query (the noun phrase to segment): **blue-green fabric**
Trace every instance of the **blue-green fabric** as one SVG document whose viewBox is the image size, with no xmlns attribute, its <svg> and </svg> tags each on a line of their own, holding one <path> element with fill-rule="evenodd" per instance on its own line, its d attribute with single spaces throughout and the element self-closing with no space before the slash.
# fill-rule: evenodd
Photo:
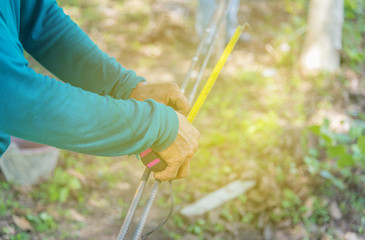
<svg viewBox="0 0 365 240">
<path fill-rule="evenodd" d="M 152 100 L 141 102 L 128 98 L 133 88 L 145 79 L 122 67 L 116 60 L 100 50 L 89 38 L 63 11 L 54 0 L 0 0 L 0 156 L 9 144 L 9 135 L 77 152 L 105 156 L 114 156 L 138 153 L 150 147 L 156 151 L 164 150 L 174 141 L 178 130 L 178 119 L 174 110 Z M 24 56 L 24 49 L 51 72 L 64 82 L 59 81 L 37 73 L 30 68 Z"/>
<path fill-rule="evenodd" d="M 1 155 L 5 152 L 8 147 L 10 143 L 10 136 L 1 132 L 0 133 L 0 158 L 1 156 Z"/>
</svg>

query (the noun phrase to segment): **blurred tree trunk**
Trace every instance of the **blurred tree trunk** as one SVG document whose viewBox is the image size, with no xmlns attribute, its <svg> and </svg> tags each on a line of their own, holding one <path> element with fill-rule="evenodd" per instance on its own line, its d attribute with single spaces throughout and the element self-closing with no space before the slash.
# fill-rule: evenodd
<svg viewBox="0 0 365 240">
<path fill-rule="evenodd" d="M 344 0 L 310 0 L 310 4 L 307 29 L 307 32 L 302 53 L 300 59 L 301 69 L 305 72 L 309 71 L 314 72 L 324 70 L 332 72 L 338 69 L 340 64 L 340 51 L 342 48 L 342 27 L 344 15 Z"/>
</svg>

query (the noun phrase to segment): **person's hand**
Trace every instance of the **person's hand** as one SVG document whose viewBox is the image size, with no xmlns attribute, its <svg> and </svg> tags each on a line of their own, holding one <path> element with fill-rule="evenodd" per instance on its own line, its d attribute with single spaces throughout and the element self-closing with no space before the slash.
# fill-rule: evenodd
<svg viewBox="0 0 365 240">
<path fill-rule="evenodd" d="M 140 82 L 132 91 L 129 98 L 133 98 L 139 101 L 143 101 L 150 98 L 160 103 L 162 103 L 173 108 L 174 109 L 187 117 L 188 111 L 189 113 L 190 106 L 188 102 L 183 94 L 177 85 L 172 83 L 160 83 L 152 84 L 145 82 Z"/>
<path fill-rule="evenodd" d="M 179 121 L 179 128 L 177 136 L 174 142 L 167 149 L 162 151 L 158 153 L 163 160 L 167 163 L 166 169 L 160 172 L 155 172 L 154 175 L 156 179 L 163 181 L 177 179 L 185 177 L 189 174 L 190 165 L 190 161 L 194 154 L 198 148 L 198 142 L 200 134 L 198 130 L 190 124 L 186 118 L 182 114 L 177 113 Z"/>
</svg>

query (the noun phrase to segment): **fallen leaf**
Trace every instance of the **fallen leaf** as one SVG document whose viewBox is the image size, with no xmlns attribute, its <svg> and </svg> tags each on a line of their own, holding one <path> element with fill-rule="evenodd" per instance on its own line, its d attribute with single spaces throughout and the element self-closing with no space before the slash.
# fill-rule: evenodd
<svg viewBox="0 0 365 240">
<path fill-rule="evenodd" d="M 128 190 L 132 187 L 131 186 L 129 183 L 125 182 L 120 182 L 122 183 L 118 183 L 116 186 L 117 189 L 122 191 L 127 190 Z"/>
<path fill-rule="evenodd" d="M 313 210 L 313 206 L 315 201 L 315 197 L 311 196 L 312 197 L 307 198 L 304 204 L 304 206 L 305 206 L 307 210 L 304 216 L 305 218 L 309 218 L 312 214 Z"/>
<path fill-rule="evenodd" d="M 32 231 L 33 229 L 33 228 L 30 223 L 27 219 L 23 217 L 19 217 L 15 215 L 14 216 L 13 214 L 12 219 L 15 225 L 21 229 L 21 230 L 26 231 Z"/>
<path fill-rule="evenodd" d="M 340 220 L 342 218 L 342 214 L 336 202 L 331 202 L 330 206 L 329 207 L 329 212 L 332 218 L 336 220 Z"/>
<path fill-rule="evenodd" d="M 291 238 L 290 234 L 289 236 L 285 231 L 279 231 L 275 232 L 275 233 L 273 237 L 273 240 L 290 240 Z"/>
<path fill-rule="evenodd" d="M 72 176 L 78 179 L 83 185 L 87 185 L 87 180 L 85 176 L 81 173 L 73 169 L 69 169 L 67 172 Z"/>
<path fill-rule="evenodd" d="M 13 211 L 13 213 L 19 216 L 23 216 L 27 215 L 27 214 L 26 210 L 18 208 L 14 208 Z"/>
<path fill-rule="evenodd" d="M 344 238 L 346 240 L 357 240 L 359 239 L 356 234 L 357 233 L 351 232 L 346 232 Z"/>
<path fill-rule="evenodd" d="M 6 226 L 2 225 L 1 226 L 2 230 L 0 232 L 1 236 L 11 235 L 15 235 L 16 234 L 16 230 L 12 227 L 6 224 L 4 225 Z"/>
<path fill-rule="evenodd" d="M 69 212 L 71 220 L 72 219 L 80 222 L 84 222 L 85 221 L 85 217 L 83 216 L 75 210 L 74 209 L 70 209 Z"/>
</svg>

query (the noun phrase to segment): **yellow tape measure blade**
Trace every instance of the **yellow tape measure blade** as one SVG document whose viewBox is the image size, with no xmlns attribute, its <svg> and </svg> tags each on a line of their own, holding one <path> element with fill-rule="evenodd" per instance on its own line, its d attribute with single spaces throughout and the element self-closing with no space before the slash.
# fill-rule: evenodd
<svg viewBox="0 0 365 240">
<path fill-rule="evenodd" d="M 247 25 L 247 24 L 242 25 L 244 26 L 238 26 L 234 34 L 231 38 L 229 42 L 226 46 L 211 74 L 199 95 L 192 108 L 187 118 L 191 124 L 193 122 L 211 89 L 219 75 L 228 58 L 239 39 L 240 36 Z"/>
</svg>

